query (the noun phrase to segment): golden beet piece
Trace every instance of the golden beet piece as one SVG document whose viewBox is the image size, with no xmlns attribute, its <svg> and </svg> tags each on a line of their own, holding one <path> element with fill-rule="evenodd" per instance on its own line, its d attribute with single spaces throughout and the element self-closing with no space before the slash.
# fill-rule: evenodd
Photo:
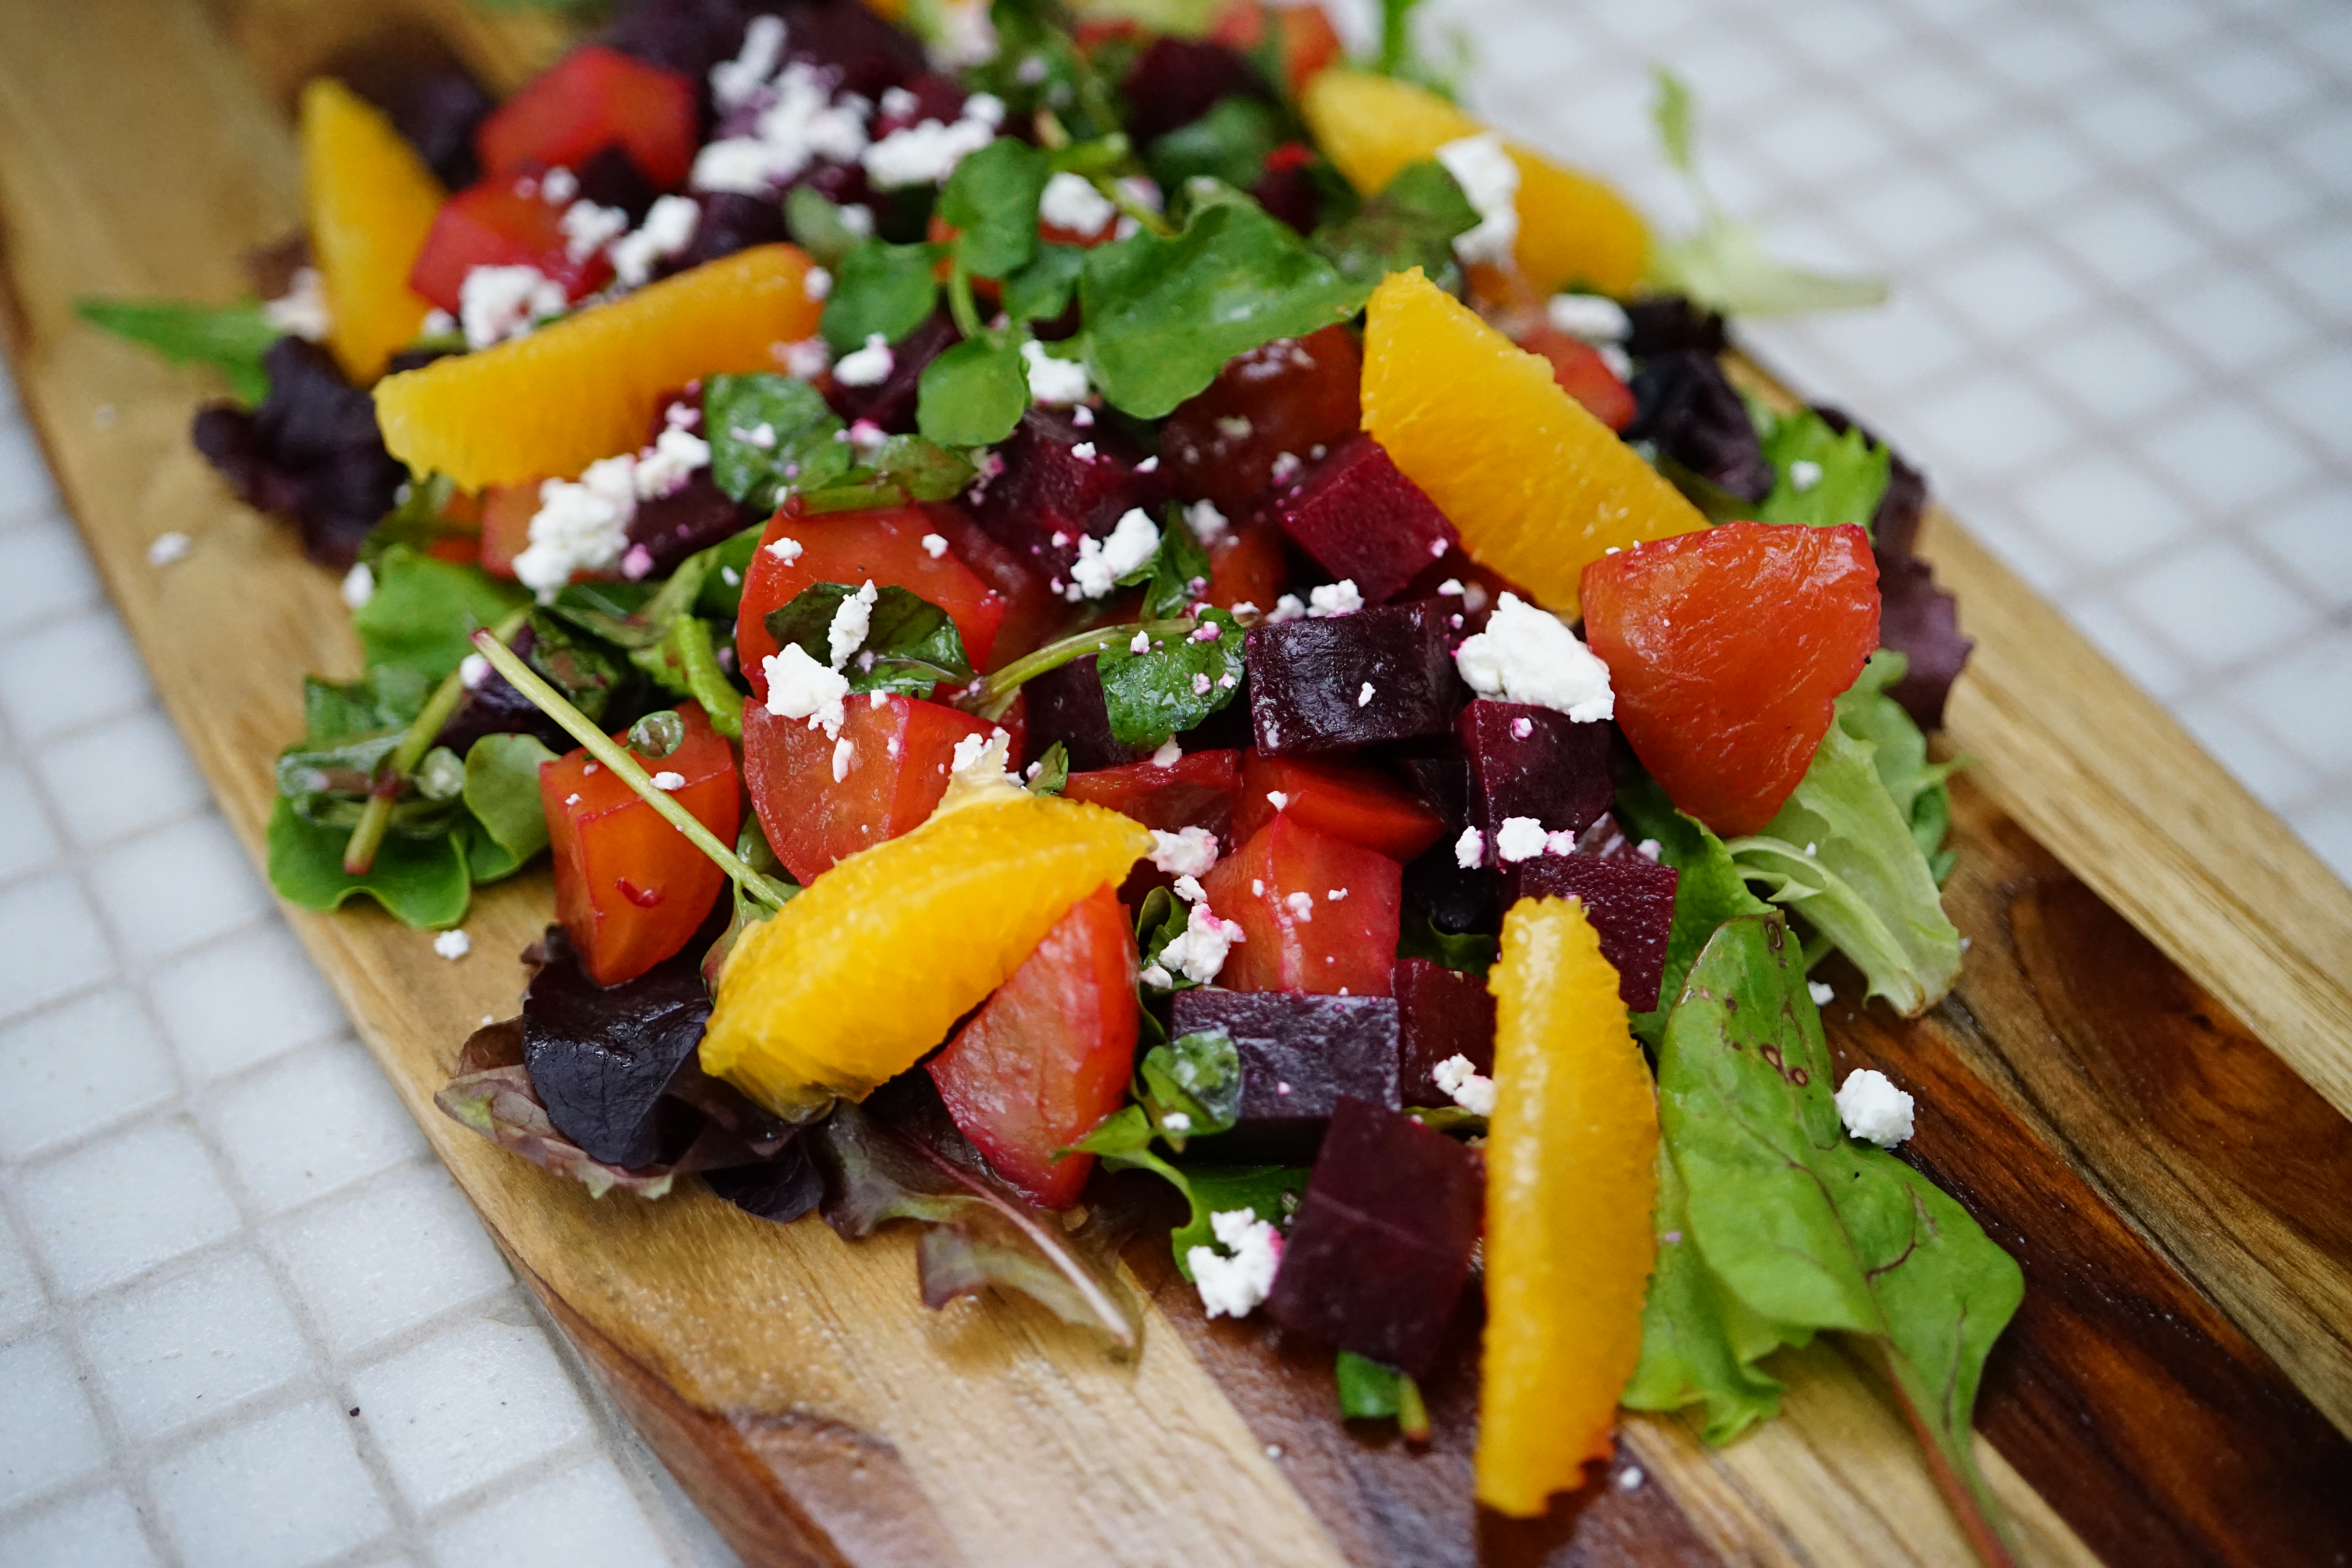
<svg viewBox="0 0 2352 1568">
<path fill-rule="evenodd" d="M 331 312 L 328 346 L 347 375 L 362 385 L 380 375 L 392 354 L 414 341 L 431 305 L 409 288 L 408 276 L 446 195 L 427 166 L 384 115 L 333 79 L 319 78 L 305 85 L 299 108 L 307 232 Z"/>
</svg>

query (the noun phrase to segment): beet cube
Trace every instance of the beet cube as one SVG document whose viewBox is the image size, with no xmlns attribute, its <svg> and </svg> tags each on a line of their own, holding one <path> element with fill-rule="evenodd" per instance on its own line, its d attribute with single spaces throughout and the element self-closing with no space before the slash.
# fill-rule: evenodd
<svg viewBox="0 0 2352 1568">
<path fill-rule="evenodd" d="M 1236 1126 L 1216 1140 L 1215 1158 L 1302 1162 L 1312 1157 L 1336 1109 L 1347 1097 L 1390 1108 L 1399 1107 L 1399 1009 L 1390 997 L 1235 992 L 1204 988 L 1178 993 L 1171 1003 L 1171 1035 L 1222 1029 L 1234 1040 L 1243 1066 L 1243 1090 Z"/>
<path fill-rule="evenodd" d="M 1158 468 L 1143 468 L 1144 458 L 1104 424 L 1080 427 L 1067 412 L 1033 408 L 996 452 L 1004 470 L 968 493 L 967 504 L 975 521 L 992 537 L 1037 564 L 1056 584 L 1066 583 L 1082 536 L 1107 537 L 1128 510 L 1140 508 L 1156 523 L 1160 522 L 1171 491 Z"/>
<path fill-rule="evenodd" d="M 1657 1005 L 1678 875 L 1675 869 L 1638 856 L 1608 858 L 1580 853 L 1567 856 L 1541 855 L 1515 867 L 1517 897 L 1572 897 L 1580 899 L 1597 932 L 1601 953 L 1619 973 L 1621 999 L 1634 1011 L 1649 1011 Z"/>
<path fill-rule="evenodd" d="M 1496 1003 L 1483 978 L 1421 958 L 1399 959 L 1392 982 L 1399 1013 L 1402 1100 L 1409 1106 L 1444 1106 L 1451 1101 L 1431 1076 L 1436 1065 L 1458 1055 L 1468 1058 L 1481 1074 L 1493 1074 Z"/>
<path fill-rule="evenodd" d="M 1447 733 L 1466 694 L 1451 658 L 1444 607 L 1421 601 L 1336 616 L 1260 626 L 1249 633 L 1244 654 L 1250 676 L 1251 712 L 1257 747 L 1270 756 L 1316 754 L 1378 743 Z"/>
<path fill-rule="evenodd" d="M 1027 749 L 1034 758 L 1057 741 L 1066 747 L 1072 771 L 1086 772 L 1118 767 L 1150 757 L 1152 749 L 1125 747 L 1113 739 L 1095 657 L 1087 656 L 1031 679 L 1022 689 L 1026 697 Z"/>
<path fill-rule="evenodd" d="M 1127 129 L 1138 146 L 1145 146 L 1160 136 L 1199 120 L 1221 100 L 1239 96 L 1270 99 L 1272 95 L 1264 78 L 1244 54 L 1206 40 L 1161 36 L 1135 60 L 1120 84 L 1129 111 Z"/>
<path fill-rule="evenodd" d="M 934 359 L 961 340 L 961 335 L 945 311 L 935 311 L 894 347 L 891 373 L 881 382 L 872 386 L 855 387 L 833 382 L 826 397 L 835 413 L 846 421 L 866 420 L 893 434 L 911 433 L 916 427 L 916 411 L 921 375 Z"/>
<path fill-rule="evenodd" d="M 1368 605 L 1389 601 L 1459 540 L 1454 529 L 1435 505 L 1370 437 L 1360 434 L 1335 449 L 1298 484 L 1271 502 L 1271 516 L 1291 539 L 1333 576 L 1352 579 Z"/>
<path fill-rule="evenodd" d="M 1507 817 L 1533 817 L 1549 831 L 1580 832 L 1607 810 L 1615 794 L 1608 765 L 1611 727 L 1605 722 L 1578 722 L 1551 709 L 1479 699 L 1463 709 L 1457 730 L 1472 772 L 1469 819 L 1490 841 Z"/>
<path fill-rule="evenodd" d="M 1315 460 L 1356 435 L 1360 423 L 1361 351 L 1348 327 L 1335 324 L 1297 339 L 1279 339 L 1236 356 L 1222 368 L 1211 385 L 1176 407 L 1161 431 L 1160 450 L 1178 493 L 1189 499 L 1209 499 L 1237 522 L 1276 482 L 1276 473 Z M 1257 602 L 1270 605 L 1272 595 Z"/>
<path fill-rule="evenodd" d="M 680 488 L 669 494 L 642 500 L 626 528 L 630 544 L 646 549 L 646 575 L 667 574 L 689 555 L 723 542 L 761 520 L 719 489 L 706 468 L 694 473 Z"/>
<path fill-rule="evenodd" d="M 1265 1312 L 1281 1326 L 1423 1377 L 1428 1372 L 1454 1320 L 1480 1226 L 1484 1184 L 1478 1159 L 1467 1148 L 1398 1112 L 1349 1097 L 1338 1105 L 1288 1237 Z"/>
</svg>

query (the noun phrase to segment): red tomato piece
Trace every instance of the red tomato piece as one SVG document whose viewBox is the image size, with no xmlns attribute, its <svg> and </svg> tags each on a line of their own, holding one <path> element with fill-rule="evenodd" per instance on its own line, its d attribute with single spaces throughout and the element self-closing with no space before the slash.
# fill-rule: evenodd
<svg viewBox="0 0 2352 1568">
<path fill-rule="evenodd" d="M 1348 762 L 1266 757 L 1253 750 L 1244 754 L 1240 796 L 1234 816 L 1234 833 L 1246 840 L 1281 814 L 1334 837 L 1376 851 L 1400 863 L 1411 860 L 1434 844 L 1444 829 L 1442 820 L 1397 783 L 1375 769 Z M 1275 793 L 1286 797 L 1279 809 L 1268 796 Z"/>
<path fill-rule="evenodd" d="M 988 733 L 993 727 L 957 710 L 908 696 L 885 696 L 878 705 L 869 696 L 849 696 L 838 742 L 807 721 L 773 716 L 757 698 L 747 701 L 743 714 L 745 781 L 769 844 L 797 881 L 805 884 L 845 858 L 910 830 L 928 817 L 946 791 L 954 746 L 967 735 Z"/>
<path fill-rule="evenodd" d="M 539 784 L 551 836 L 559 916 L 592 979 L 607 987 L 635 977 L 682 949 L 705 920 L 726 881 L 726 875 L 609 769 L 593 762 L 583 748 L 541 766 Z M 724 844 L 733 845 L 740 824 L 741 796 L 732 749 L 711 728 L 698 703 L 676 709 L 686 726 L 686 740 L 670 756 L 656 759 L 632 753 L 649 773 L 679 774 L 685 782 L 669 794 Z"/>
<path fill-rule="evenodd" d="M 1139 1026 L 1136 953 L 1127 917 L 1113 890 L 1107 885 L 1076 905 L 927 1067 L 954 1122 L 1007 1182 L 1045 1208 L 1065 1208 L 1076 1200 L 1095 1163 L 1091 1154 L 1053 1155 L 1078 1141 L 1124 1103 Z"/>
<path fill-rule="evenodd" d="M 1596 348 L 1578 338 L 1547 325 L 1536 327 L 1517 340 L 1519 348 L 1546 357 L 1560 387 L 1610 429 L 1621 432 L 1633 421 L 1637 408 L 1630 386 L 1614 373 Z"/>
<path fill-rule="evenodd" d="M 1105 806 L 1153 828 L 1170 833 L 1192 826 L 1215 833 L 1223 846 L 1238 841 L 1234 827 L 1235 800 L 1242 783 L 1241 752 L 1230 749 L 1187 752 L 1173 766 L 1162 767 L 1149 761 L 1071 774 L 1064 792 L 1066 797 Z"/>
<path fill-rule="evenodd" d="M 538 510 L 540 482 L 535 480 L 521 484 L 489 487 L 483 494 L 480 563 L 486 572 L 510 579 L 514 574 L 513 559 L 528 547 L 530 521 Z"/>
<path fill-rule="evenodd" d="M 779 512 L 767 525 L 746 574 L 740 606 L 737 637 L 738 665 L 761 700 L 767 690 L 764 659 L 779 649 L 763 619 L 812 584 L 826 582 L 904 587 L 944 611 L 954 623 L 971 667 L 985 669 L 1005 610 L 1005 600 L 946 548 L 935 555 L 921 543 L 928 535 L 943 538 L 921 508 L 908 506 L 796 519 Z M 789 562 L 779 557 L 777 548 L 788 541 L 800 548 Z"/>
<path fill-rule="evenodd" d="M 1033 569 L 1021 554 L 992 539 L 955 502 L 925 503 L 921 509 L 934 529 L 949 542 L 950 552 L 1004 600 L 1005 609 L 989 654 L 988 670 L 996 668 L 1053 639 L 1071 618 L 1071 607 L 1049 588 L 1045 573 Z"/>
<path fill-rule="evenodd" d="M 1832 718 L 1832 701 L 1851 686 L 1879 641 L 1880 598 L 1874 561 L 1865 531 L 1858 525 L 1822 528 L 1741 521 L 1635 545 L 1591 562 L 1580 579 L 1588 644 L 1611 670 L 1617 721 L 1638 756 L 1676 805 L 1726 837 L 1757 832 L 1766 826 L 1802 777 Z"/>
<path fill-rule="evenodd" d="M 476 147 L 485 174 L 495 175 L 560 166 L 576 170 L 605 148 L 617 144 L 650 184 L 666 190 L 685 183 L 698 144 L 697 94 L 693 79 L 603 46 L 590 45 L 577 48 L 505 101 L 476 132 Z"/>
<path fill-rule="evenodd" d="M 571 258 L 560 222 L 563 209 L 542 199 L 532 189 L 519 189 L 513 178 L 493 176 L 454 195 L 442 206 L 411 271 L 410 285 L 419 294 L 453 315 L 461 309 L 463 280 L 475 267 L 530 265 L 563 287 L 568 300 L 576 300 L 602 287 L 612 272 L 602 253 L 579 262 Z"/>
<path fill-rule="evenodd" d="M 1292 819 L 1286 812 L 1261 829 L 1202 880 L 1213 911 L 1243 926 L 1244 940 L 1231 949 L 1216 984 L 1232 990 L 1391 995 L 1402 896 L 1402 868 L 1395 860 Z"/>
<path fill-rule="evenodd" d="M 1237 524 L 1207 550 L 1212 570 L 1202 600 L 1215 607 L 1230 610 L 1237 604 L 1247 603 L 1263 611 L 1273 610 L 1288 571 L 1281 531 L 1271 523 L 1254 520 Z"/>
</svg>

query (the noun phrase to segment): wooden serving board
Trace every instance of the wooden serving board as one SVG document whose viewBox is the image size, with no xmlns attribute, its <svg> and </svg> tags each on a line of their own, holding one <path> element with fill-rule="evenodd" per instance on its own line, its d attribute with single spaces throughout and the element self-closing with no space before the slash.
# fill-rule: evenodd
<svg viewBox="0 0 2352 1568">
<path fill-rule="evenodd" d="M 1953 914 L 1974 944 L 1955 995 L 1918 1023 L 1853 1010 L 1850 973 L 1828 1018 L 1840 1066 L 1878 1064 L 1919 1096 L 1913 1158 L 1962 1200 L 2025 1267 L 2026 1303 L 1990 1363 L 1979 1407 L 1979 1452 L 2032 1563 L 2340 1563 L 2352 1532 L 2352 896 L 2142 696 L 1945 518 L 1924 539 L 1979 647 L 1951 703 L 1949 742 L 1976 760 L 1958 788 Z M 589 1198 L 457 1127 L 430 1105 L 471 1027 L 516 1004 L 520 950 L 548 917 L 549 888 L 538 876 L 489 890 L 468 922 L 475 955 L 455 966 L 380 914 L 293 918 L 358 1028 L 509 1256 L 725 1534 L 754 1563 L 1963 1563 L 1966 1550 L 1873 1370 L 1829 1342 L 1774 1363 L 1791 1384 L 1785 1417 L 1717 1452 L 1680 1419 L 1629 1418 L 1617 1465 L 1534 1524 L 1478 1517 L 1469 1504 L 1467 1357 L 1430 1382 L 1442 1439 L 1427 1452 L 1340 1427 L 1322 1352 L 1202 1318 L 1155 1239 L 1130 1247 L 1129 1284 L 1146 1303 L 1142 1350 L 1127 1361 L 1019 1301 L 920 1307 L 906 1237 L 846 1246 L 818 1222 L 775 1227 L 690 1189 L 656 1204 Z M 479 23 L 450 0 L 369 7 L 302 0 L 86 0 L 0 5 L 0 277 L 17 382 L 112 595 L 226 814 L 258 858 L 274 752 L 300 729 L 299 676 L 358 668 L 334 583 L 299 559 L 286 531 L 232 502 L 186 443 L 189 411 L 212 387 L 76 323 L 81 294 L 235 298 L 241 254 L 295 227 L 297 174 L 284 109 L 299 79 L 391 18 L 510 84 L 554 36 Z M 146 545 L 169 529 L 194 536 L 186 560 L 153 569 Z"/>
</svg>

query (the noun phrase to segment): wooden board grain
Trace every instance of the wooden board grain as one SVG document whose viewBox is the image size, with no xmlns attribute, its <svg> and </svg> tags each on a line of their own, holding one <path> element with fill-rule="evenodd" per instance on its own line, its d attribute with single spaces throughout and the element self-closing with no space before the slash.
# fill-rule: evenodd
<svg viewBox="0 0 2352 1568">
<path fill-rule="evenodd" d="M 1833 1021 L 1833 1048 L 1925 1089 L 1916 1153 L 2027 1263 L 2030 1298 L 1988 1379 L 1979 1444 L 2032 1562 L 2322 1562 L 2347 1535 L 2347 1161 L 2342 1108 L 2352 1103 L 2352 898 L 2056 617 L 1941 519 L 1927 542 L 1981 647 L 1951 715 L 1982 791 L 1962 790 L 1955 913 L 1977 942 L 1957 998 L 1917 1025 L 1871 1015 Z M 1018 1302 L 920 1309 L 904 1237 L 845 1247 L 820 1226 L 768 1226 L 691 1189 L 656 1205 L 591 1200 L 448 1123 L 428 1102 L 474 1023 L 513 1007 L 520 951 L 547 914 L 543 877 L 486 895 L 468 921 L 477 955 L 455 967 L 380 914 L 295 918 L 301 937 L 500 1244 L 730 1539 L 753 1562 L 1962 1563 L 1966 1552 L 1870 1371 L 1829 1344 L 1787 1359 L 1788 1415 L 1726 1451 L 1707 1452 L 1679 1420 L 1629 1421 L 1618 1466 L 1532 1526 L 1505 1526 L 1470 1513 L 1460 1420 L 1427 1452 L 1349 1435 L 1331 1417 L 1320 1354 L 1209 1322 L 1142 1242 L 1129 1280 L 1147 1312 L 1142 1353 L 1124 1362 Z M 233 297 L 238 254 L 292 227 L 294 169 L 279 104 L 321 52 L 365 47 L 350 10 L 290 0 L 92 0 L 72 8 L 0 6 L 0 253 L 18 381 L 113 596 L 233 825 L 257 847 L 275 750 L 299 729 L 298 676 L 357 665 L 333 584 L 298 558 L 282 531 L 230 502 L 184 443 L 186 414 L 207 386 L 73 322 L 81 293 Z M 459 34 L 456 51 L 494 75 L 524 68 L 531 44 Z M 145 545 L 171 528 L 196 541 L 185 562 L 151 569 Z M 1469 1388 L 1461 1366 L 1432 1395 L 1458 1417 Z"/>
</svg>

